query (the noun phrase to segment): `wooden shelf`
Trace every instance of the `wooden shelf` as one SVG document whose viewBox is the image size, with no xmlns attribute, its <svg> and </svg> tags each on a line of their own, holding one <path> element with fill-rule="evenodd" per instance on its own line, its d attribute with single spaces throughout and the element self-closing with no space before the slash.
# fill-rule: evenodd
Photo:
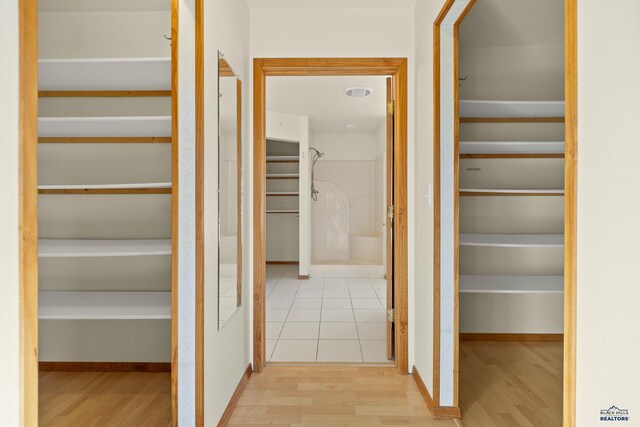
<svg viewBox="0 0 640 427">
<path fill-rule="evenodd" d="M 272 174 L 267 174 L 266 177 L 268 179 L 299 179 L 299 174 L 297 173 L 282 173 L 274 174 L 276 173 Z"/>
<path fill-rule="evenodd" d="M 299 214 L 299 211 L 297 210 L 267 210 L 266 213 L 269 214 Z"/>
<path fill-rule="evenodd" d="M 99 58 L 97 59 L 42 59 L 38 61 L 39 70 L 39 90 L 44 91 L 148 91 L 171 90 L 171 58 Z"/>
<path fill-rule="evenodd" d="M 299 196 L 299 192 L 267 192 L 266 194 L 267 196 L 282 197 L 295 197 Z"/>
<path fill-rule="evenodd" d="M 563 234 L 488 234 L 460 233 L 459 240 L 460 246 L 489 247 L 519 247 L 523 248 L 528 247 L 544 247 L 563 248 Z"/>
<path fill-rule="evenodd" d="M 139 240 L 107 239 L 98 240 L 82 239 L 39 239 L 38 257 L 43 258 L 100 257 L 121 257 L 171 255 L 171 239 L 143 239 Z"/>
<path fill-rule="evenodd" d="M 267 156 L 266 158 L 266 162 L 269 163 L 298 163 L 299 161 L 299 156 Z"/>
<path fill-rule="evenodd" d="M 171 116 L 136 116 L 134 117 L 45 117 L 38 118 L 38 132 L 39 138 L 54 137 L 62 138 L 85 137 L 155 137 L 171 135 Z"/>
<path fill-rule="evenodd" d="M 171 319 L 171 292 L 117 292 L 39 291 L 39 310 L 38 315 L 40 320 L 123 320 L 132 319 L 136 320 L 149 319 L 154 320 Z"/>
<path fill-rule="evenodd" d="M 460 191 L 460 196 L 536 196 L 564 196 L 564 189 L 474 189 L 462 188 Z"/>
<path fill-rule="evenodd" d="M 564 142 L 560 141 L 553 141 L 529 142 L 525 141 L 509 142 L 496 142 L 460 141 L 459 146 L 460 158 L 564 158 Z"/>
<path fill-rule="evenodd" d="M 460 275 L 460 293 L 510 294 L 553 293 L 563 293 L 563 275 L 538 275 L 516 276 L 494 276 L 472 275 Z"/>
<path fill-rule="evenodd" d="M 168 182 L 160 183 L 121 184 L 103 184 L 81 185 L 38 185 L 38 194 L 171 194 L 172 183 Z"/>
<path fill-rule="evenodd" d="M 564 114 L 565 106 L 564 101 L 506 101 L 484 100 L 460 100 L 459 105 L 459 114 L 461 122 L 564 122 Z"/>
</svg>

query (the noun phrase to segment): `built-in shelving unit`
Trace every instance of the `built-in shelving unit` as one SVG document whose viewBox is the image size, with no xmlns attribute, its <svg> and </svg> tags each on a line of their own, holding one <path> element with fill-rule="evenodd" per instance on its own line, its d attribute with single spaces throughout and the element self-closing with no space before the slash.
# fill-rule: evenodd
<svg viewBox="0 0 640 427">
<path fill-rule="evenodd" d="M 44 320 L 154 320 L 171 319 L 171 292 L 95 292 L 53 291 L 39 291 L 39 319 Z"/>
<path fill-rule="evenodd" d="M 144 340 L 153 342 L 155 354 L 170 355 L 170 349 L 157 346 L 157 340 L 170 341 L 170 325 L 166 323 L 137 323 L 138 320 L 165 321 L 171 318 L 171 258 L 172 250 L 171 231 L 166 228 L 167 212 L 157 209 L 170 209 L 171 186 L 169 170 L 172 138 L 171 95 L 171 59 L 167 57 L 142 57 L 138 58 L 117 58 L 39 59 L 39 94 L 46 116 L 38 118 L 38 142 L 47 144 L 44 162 L 60 161 L 60 165 L 40 162 L 44 170 L 38 188 L 41 200 L 39 216 L 47 219 L 44 224 L 55 224 L 60 215 L 77 216 L 79 229 L 74 231 L 74 221 L 64 231 L 40 226 L 38 257 L 42 260 L 40 267 L 39 317 L 42 321 L 77 320 L 107 321 L 122 320 L 137 322 L 117 324 L 132 330 L 153 331 Z M 87 203 L 97 202 L 104 211 L 116 213 L 131 224 L 118 228 L 103 224 L 103 218 L 73 211 L 80 197 Z M 62 322 L 51 328 L 68 343 L 87 338 L 70 336 L 74 330 L 66 330 Z M 51 275 L 62 266 L 79 271 L 68 271 L 74 282 L 67 289 L 59 275 Z M 112 275 L 105 270 L 118 270 L 120 264 L 130 266 L 129 257 L 157 257 L 136 261 L 136 268 L 126 267 Z M 141 232 L 134 226 L 142 220 L 163 225 Z M 104 361 L 99 354 L 83 348 L 83 357 Z M 100 322 L 87 324 L 86 328 L 97 327 L 99 331 L 114 327 Z M 72 362 L 75 349 L 57 350 L 56 354 L 69 354 Z M 158 284 L 135 286 L 139 278 Z M 108 336 L 115 346 L 121 345 L 118 336 Z M 102 162 L 93 176 L 92 162 Z M 82 236 L 86 238 L 56 238 L 67 233 L 71 237 Z M 132 347 L 130 359 L 140 357 Z M 55 284 L 48 283 L 48 278 L 56 276 Z M 120 156 L 127 157 L 127 162 L 118 163 Z M 124 200 L 135 201 L 134 209 Z M 135 163 L 136 158 L 144 158 L 146 162 Z M 64 168 L 75 163 L 82 167 Z M 86 265 L 97 266 L 95 273 Z M 76 144 L 82 144 L 82 150 L 75 150 Z M 85 342 L 78 341 L 76 347 L 81 348 Z M 122 283 L 108 282 L 120 279 Z M 159 336 L 157 330 L 165 331 Z"/>
<path fill-rule="evenodd" d="M 564 141 L 535 140 L 477 141 L 459 141 L 460 173 L 467 173 L 464 186 L 459 189 L 459 195 L 466 198 L 465 203 L 461 201 L 460 209 L 481 209 L 475 217 L 476 211 L 465 211 L 465 230 L 458 235 L 461 254 L 460 267 L 459 290 L 462 295 L 484 294 L 482 302 L 474 299 L 472 304 L 489 304 L 474 306 L 476 313 L 470 316 L 477 320 L 483 318 L 482 310 L 495 310 L 496 301 L 505 302 L 500 295 L 534 294 L 563 294 L 563 275 L 545 273 L 549 264 L 538 274 L 534 273 L 538 268 L 532 259 L 523 257 L 540 256 L 546 262 L 554 256 L 544 251 L 563 249 L 563 234 L 545 232 L 524 234 L 510 233 L 485 233 L 467 232 L 475 229 L 482 230 L 489 225 L 493 229 L 497 228 L 495 221 L 487 221 L 486 216 L 491 214 L 495 197 L 508 196 L 541 196 L 536 201 L 526 197 L 501 204 L 503 208 L 511 209 L 513 224 L 508 225 L 510 230 L 517 228 L 517 209 L 543 209 L 547 206 L 558 206 L 546 200 L 546 196 L 564 196 L 563 183 L 550 180 L 528 182 L 522 176 L 536 180 L 539 174 L 532 172 L 544 161 L 547 172 L 562 164 L 560 159 L 564 157 Z M 564 119 L 564 101 L 506 101 L 460 100 L 459 109 L 461 127 L 470 122 L 481 126 L 499 126 L 503 123 L 562 123 Z M 496 274 L 492 272 L 515 272 L 519 267 L 501 265 L 501 262 L 522 262 L 530 275 Z M 492 313 L 489 317 L 501 316 L 510 319 L 514 314 L 505 306 L 506 312 Z M 508 251 L 492 257 L 488 251 L 493 247 Z M 520 165 L 528 171 L 523 175 L 515 176 Z M 538 136 L 534 127 L 530 127 L 526 136 Z M 518 183 L 510 188 L 510 180 L 518 179 Z M 499 134 L 498 127 L 487 135 Z M 520 162 L 518 166 L 500 162 Z M 488 187 L 487 182 L 503 184 Z M 550 221 L 542 221 L 549 230 Z M 482 326 L 477 326 L 476 332 L 483 332 Z M 525 252 L 528 247 L 537 252 Z M 501 165 L 509 166 L 502 172 Z M 481 180 L 484 184 L 473 185 Z M 483 274 L 474 274 L 475 270 Z"/>
</svg>

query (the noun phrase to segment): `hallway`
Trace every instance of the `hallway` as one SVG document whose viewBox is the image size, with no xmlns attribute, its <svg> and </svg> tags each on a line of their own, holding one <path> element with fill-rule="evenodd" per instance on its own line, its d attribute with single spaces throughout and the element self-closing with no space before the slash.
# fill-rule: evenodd
<svg viewBox="0 0 640 427">
<path fill-rule="evenodd" d="M 394 425 L 432 427 L 444 426 L 455 427 L 455 422 L 433 420 L 421 395 L 411 376 L 399 376 L 395 368 L 386 367 L 327 366 L 269 366 L 260 374 L 253 374 L 236 407 L 228 426 L 232 427 L 262 425 L 282 427 L 289 426 L 327 426 L 361 427 Z"/>
</svg>

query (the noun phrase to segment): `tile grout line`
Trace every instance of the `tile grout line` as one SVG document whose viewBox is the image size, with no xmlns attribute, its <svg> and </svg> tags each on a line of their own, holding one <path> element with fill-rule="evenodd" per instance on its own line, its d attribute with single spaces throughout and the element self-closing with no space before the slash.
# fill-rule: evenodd
<svg viewBox="0 0 640 427">
<path fill-rule="evenodd" d="M 319 344 L 320 338 L 320 334 L 322 323 L 323 304 L 324 296 L 324 284 L 325 278 L 322 278 L 322 291 L 321 302 L 320 313 L 320 317 L 318 325 L 318 335 L 317 339 L 316 356 L 316 362 L 318 362 Z"/>
<path fill-rule="evenodd" d="M 349 281 L 350 280 L 346 279 L 347 283 L 347 289 L 349 294 L 349 298 L 351 305 L 353 320 L 355 325 L 357 337 L 358 337 L 358 345 L 360 349 L 361 359 L 361 363 L 364 363 L 364 359 L 361 342 L 359 334 L 358 323 L 355 317 L 355 310 L 353 306 L 353 303 L 351 293 L 351 289 L 349 285 Z"/>
<path fill-rule="evenodd" d="M 287 321 L 289 315 L 298 292 L 299 292 L 300 286 L 300 281 L 299 283 L 294 296 L 291 302 L 291 304 L 289 308 L 281 329 L 273 349 L 272 354 L 273 355 L 278 344 L 283 331 Z M 274 287 L 275 288 L 282 278 L 282 276 L 278 281 Z M 269 361 L 271 361 L 271 357 L 270 356 Z"/>
</svg>

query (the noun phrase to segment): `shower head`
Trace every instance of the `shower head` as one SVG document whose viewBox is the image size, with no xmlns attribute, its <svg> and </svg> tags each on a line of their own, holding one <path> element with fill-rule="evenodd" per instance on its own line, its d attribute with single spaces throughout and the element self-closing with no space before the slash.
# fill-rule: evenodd
<svg viewBox="0 0 640 427">
<path fill-rule="evenodd" d="M 319 158 L 324 156 L 324 153 L 318 152 L 320 151 L 313 147 L 308 148 L 310 149 L 308 150 L 313 151 L 315 152 L 317 157 Z"/>
</svg>

